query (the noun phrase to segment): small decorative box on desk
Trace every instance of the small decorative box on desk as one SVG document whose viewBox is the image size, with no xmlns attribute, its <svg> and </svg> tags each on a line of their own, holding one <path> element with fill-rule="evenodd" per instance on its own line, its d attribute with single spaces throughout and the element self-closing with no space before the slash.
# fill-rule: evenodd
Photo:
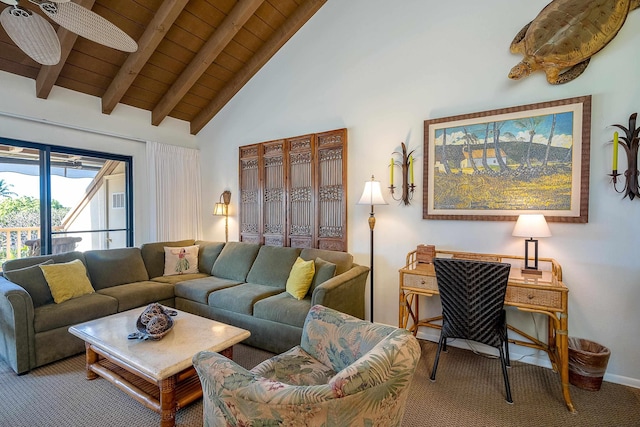
<svg viewBox="0 0 640 427">
<path fill-rule="evenodd" d="M 428 264 L 432 263 L 434 258 L 436 254 L 436 250 L 434 245 L 421 245 L 423 244 L 417 246 L 416 253 L 416 259 L 418 263 L 423 263 Z"/>
</svg>

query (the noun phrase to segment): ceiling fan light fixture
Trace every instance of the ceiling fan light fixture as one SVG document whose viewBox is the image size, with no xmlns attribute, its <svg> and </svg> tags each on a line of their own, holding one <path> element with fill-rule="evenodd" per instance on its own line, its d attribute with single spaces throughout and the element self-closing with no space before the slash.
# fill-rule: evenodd
<svg viewBox="0 0 640 427">
<path fill-rule="evenodd" d="M 56 32 L 48 21 L 40 16 L 18 6 L 12 6 L 4 9 L 0 15 L 0 23 L 3 27 L 13 42 L 30 57 L 35 61 L 43 65 L 55 65 L 60 61 L 61 53 L 61 47 Z"/>
<path fill-rule="evenodd" d="M 127 34 L 108 20 L 86 8 L 73 2 L 68 1 L 55 3 L 47 2 L 41 2 L 37 4 L 45 14 L 55 22 L 67 29 L 83 37 L 100 44 L 119 50 L 127 52 L 135 52 L 138 47 L 136 42 Z"/>
</svg>

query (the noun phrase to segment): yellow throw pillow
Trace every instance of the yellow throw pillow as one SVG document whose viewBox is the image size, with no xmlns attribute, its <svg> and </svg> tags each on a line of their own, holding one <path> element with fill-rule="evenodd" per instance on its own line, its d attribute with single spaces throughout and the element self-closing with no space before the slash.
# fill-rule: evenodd
<svg viewBox="0 0 640 427">
<path fill-rule="evenodd" d="M 45 265 L 39 265 L 47 282 L 55 303 L 61 303 L 67 300 L 87 294 L 92 294 L 94 290 L 87 276 L 86 269 L 82 261 L 76 259 L 71 262 Z"/>
<path fill-rule="evenodd" d="M 299 257 L 298 257 L 292 268 L 286 284 L 286 291 L 298 300 L 303 299 L 307 293 L 309 289 L 315 273 L 315 267 L 314 260 L 306 261 Z"/>
</svg>

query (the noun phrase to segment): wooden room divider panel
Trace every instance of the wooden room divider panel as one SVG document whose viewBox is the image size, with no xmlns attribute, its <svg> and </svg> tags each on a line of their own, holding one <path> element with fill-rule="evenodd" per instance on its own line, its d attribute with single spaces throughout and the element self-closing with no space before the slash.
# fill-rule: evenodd
<svg viewBox="0 0 640 427">
<path fill-rule="evenodd" d="M 347 251 L 346 203 L 347 199 L 347 156 L 347 132 L 345 128 L 332 131 L 295 137 L 240 147 L 240 190 L 241 194 L 240 217 L 240 241 L 262 243 L 267 245 L 317 248 Z"/>
<path fill-rule="evenodd" d="M 240 240 L 252 243 L 261 243 L 261 225 L 260 221 L 261 215 L 261 183 L 259 173 L 259 166 L 260 152 L 262 148 L 260 145 L 253 145 L 240 148 L 240 180 L 241 184 L 240 199 Z"/>
<path fill-rule="evenodd" d="M 314 178 L 315 172 L 312 160 L 312 151 L 315 146 L 315 135 L 307 135 L 288 139 L 290 173 L 287 186 L 290 206 L 288 218 L 289 230 L 289 246 L 296 247 L 314 247 L 315 221 L 315 199 Z"/>
<path fill-rule="evenodd" d="M 263 144 L 264 152 L 263 163 L 263 186 L 264 190 L 263 201 L 263 230 L 264 244 L 274 246 L 285 246 L 285 239 L 286 221 L 284 149 L 285 141 L 283 140 Z"/>
</svg>

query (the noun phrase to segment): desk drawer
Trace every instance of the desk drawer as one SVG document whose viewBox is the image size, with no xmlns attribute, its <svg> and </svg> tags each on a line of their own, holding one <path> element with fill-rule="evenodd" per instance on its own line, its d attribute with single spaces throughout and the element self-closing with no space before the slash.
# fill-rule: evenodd
<svg viewBox="0 0 640 427">
<path fill-rule="evenodd" d="M 560 311 L 562 308 L 562 296 L 560 292 L 551 291 L 536 289 L 523 288 L 512 286 L 508 286 L 505 300 L 511 303 L 518 303 L 543 307 L 547 307 L 556 309 Z"/>
<path fill-rule="evenodd" d="M 432 290 L 437 291 L 438 289 L 436 280 L 435 276 L 428 276 L 409 274 L 404 274 L 403 277 L 404 278 L 403 282 L 405 287 L 416 288 L 421 289 Z"/>
</svg>

